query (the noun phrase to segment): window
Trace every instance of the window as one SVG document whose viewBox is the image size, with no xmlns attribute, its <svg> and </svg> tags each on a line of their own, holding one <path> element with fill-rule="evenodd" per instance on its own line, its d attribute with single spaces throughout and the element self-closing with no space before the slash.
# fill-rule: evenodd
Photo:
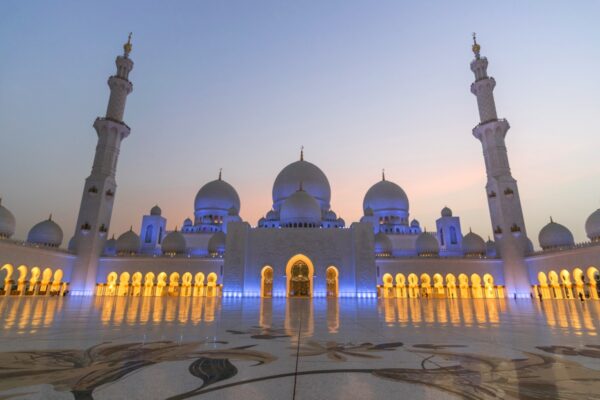
<svg viewBox="0 0 600 400">
<path fill-rule="evenodd" d="M 451 244 L 457 244 L 457 239 L 456 228 L 453 226 L 451 226 L 450 229 L 450 238 Z"/>
<path fill-rule="evenodd" d="M 441 229 L 439 230 L 439 234 L 441 245 L 442 246 L 446 245 L 445 244 L 445 240 L 443 232 L 443 229 Z"/>
<path fill-rule="evenodd" d="M 158 244 L 161 244 L 162 241 L 163 229 L 161 226 L 159 229 L 158 242 Z"/>
<path fill-rule="evenodd" d="M 150 225 L 146 227 L 145 236 L 145 243 L 151 243 L 152 241 L 153 227 L 154 226 Z"/>
</svg>

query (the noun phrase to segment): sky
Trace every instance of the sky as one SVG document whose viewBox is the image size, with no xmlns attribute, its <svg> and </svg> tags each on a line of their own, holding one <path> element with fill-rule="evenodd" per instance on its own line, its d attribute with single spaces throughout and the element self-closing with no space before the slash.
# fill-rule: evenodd
<svg viewBox="0 0 600 400">
<path fill-rule="evenodd" d="M 133 31 L 133 91 L 128 100 L 124 119 L 132 133 L 122 144 L 116 177 L 118 186 L 110 231 L 118 236 L 132 226 L 139 231 L 142 217 L 156 203 L 162 208 L 169 230 L 193 215 L 193 201 L 198 188 L 217 177 L 219 168 L 241 196 L 241 217 L 253 225 L 270 209 L 272 184 L 281 168 L 298 159 L 301 145 L 305 147 L 305 159 L 322 168 L 332 185 L 332 207 L 348 224 L 361 218 L 364 193 L 386 172 L 386 178 L 399 184 L 410 198 L 410 216 L 432 230 L 443 206 L 448 206 L 460 217 L 464 233 L 471 229 L 485 238 L 492 232 L 484 187 L 486 180 L 481 145 L 470 132 L 479 121 L 475 98 L 470 92 L 471 33 L 475 31 L 489 64 L 488 73 L 497 80 L 495 96 L 499 116 L 511 122 L 506 139 L 512 171 L 518 182 L 528 234 L 538 248 L 538 232 L 551 218 L 571 229 L 577 243 L 586 240 L 584 228 L 585 218 L 600 206 L 600 128 L 596 119 L 600 112 L 600 1 L 430 1 L 416 2 L 388 1 L 145 1 L 60 2 L 2 0 L 0 8 L 0 197 L 17 219 L 16 238 L 25 239 L 29 229 L 51 213 L 64 230 L 66 243 L 74 231 L 84 180 L 90 173 L 97 137 L 91 123 L 105 113 L 109 94 L 106 79 L 115 72 L 114 61 L 129 33 Z"/>
</svg>

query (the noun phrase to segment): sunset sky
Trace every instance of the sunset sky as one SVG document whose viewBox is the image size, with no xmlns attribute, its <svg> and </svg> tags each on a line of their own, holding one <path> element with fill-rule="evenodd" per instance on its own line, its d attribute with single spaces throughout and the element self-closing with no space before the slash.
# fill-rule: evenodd
<svg viewBox="0 0 600 400">
<path fill-rule="evenodd" d="M 576 242 L 585 241 L 584 219 L 600 205 L 600 30 L 598 1 L 509 1 L 501 2 L 299 1 L 44 2 L 0 1 L 0 198 L 17 218 L 16 239 L 24 239 L 32 226 L 52 213 L 65 232 L 65 244 L 73 234 L 84 181 L 90 172 L 97 137 L 91 123 L 105 113 L 109 92 L 106 80 L 115 70 L 114 62 L 129 32 L 133 31 L 133 93 L 129 96 L 125 116 L 132 135 L 123 142 L 117 172 L 117 191 L 110 231 L 118 236 L 131 225 L 139 232 L 142 215 L 158 203 L 171 229 L 193 215 L 194 194 L 223 168 L 223 178 L 236 188 L 242 201 L 241 216 L 253 225 L 270 209 L 272 183 L 281 169 L 298 158 L 301 145 L 305 146 L 305 158 L 320 167 L 328 177 L 332 188 L 332 207 L 348 224 L 361 218 L 363 194 L 381 178 L 381 169 L 409 195 L 411 218 L 417 218 L 423 227 L 434 227 L 441 208 L 447 205 L 460 217 L 464 234 L 470 227 L 485 238 L 492 233 L 484 187 L 486 179 L 481 145 L 470 132 L 479 121 L 475 98 L 470 92 L 471 33 L 475 31 L 497 83 L 495 94 L 498 113 L 512 124 L 506 138 L 513 175 L 518 181 L 528 234 L 538 248 L 537 234 L 550 217 L 572 229 Z"/>
</svg>

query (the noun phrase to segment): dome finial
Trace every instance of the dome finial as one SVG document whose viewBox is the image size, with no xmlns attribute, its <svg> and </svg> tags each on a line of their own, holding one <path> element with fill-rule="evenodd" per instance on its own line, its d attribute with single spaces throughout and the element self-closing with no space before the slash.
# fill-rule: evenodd
<svg viewBox="0 0 600 400">
<path fill-rule="evenodd" d="M 178 227 L 176 224 L 175 231 L 176 233 L 178 231 Z"/>
<path fill-rule="evenodd" d="M 385 178 L 385 169 L 382 169 L 382 181 L 383 181 L 387 180 Z"/>
<path fill-rule="evenodd" d="M 550 216 L 550 222 L 553 223 L 554 222 L 552 216 Z"/>
<path fill-rule="evenodd" d="M 475 55 L 476 59 L 479 59 L 480 57 L 480 51 L 481 47 L 477 42 L 476 34 L 477 33 L 473 32 L 472 37 L 473 37 L 473 41 L 472 50 Z"/>
<path fill-rule="evenodd" d="M 299 191 L 303 191 L 303 183 L 301 180 L 299 183 Z"/>
<path fill-rule="evenodd" d="M 132 225 L 130 225 L 130 231 L 132 231 Z"/>
<path fill-rule="evenodd" d="M 303 161 L 304 159 L 304 155 L 303 153 L 304 147 L 302 144 L 301 148 L 300 157 L 300 161 Z"/>
<path fill-rule="evenodd" d="M 472 229 L 473 228 L 469 227 L 469 233 L 472 233 Z"/>
<path fill-rule="evenodd" d="M 52 221 L 52 213 L 50 213 L 49 218 L 49 219 L 47 220 Z"/>
<path fill-rule="evenodd" d="M 128 41 L 123 46 L 124 52 L 124 56 L 127 57 L 128 57 L 132 49 L 131 39 L 132 35 L 132 32 L 130 32 L 128 36 Z"/>
<path fill-rule="evenodd" d="M 221 181 L 222 179 L 222 168 L 220 168 L 219 171 L 218 180 Z"/>
</svg>

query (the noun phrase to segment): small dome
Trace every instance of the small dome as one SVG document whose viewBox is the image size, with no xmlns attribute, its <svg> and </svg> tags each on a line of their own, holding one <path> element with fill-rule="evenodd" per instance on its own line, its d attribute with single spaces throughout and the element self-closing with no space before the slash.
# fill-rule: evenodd
<svg viewBox="0 0 600 400">
<path fill-rule="evenodd" d="M 150 209 L 150 215 L 155 216 L 161 216 L 162 212 L 161 208 L 157 205 L 156 205 Z"/>
<path fill-rule="evenodd" d="M 486 247 L 486 256 L 489 257 L 496 257 L 497 255 L 497 251 L 496 246 L 494 241 L 492 241 L 488 236 L 488 241 L 485 243 Z"/>
<path fill-rule="evenodd" d="M 408 212 L 409 208 L 409 202 L 406 194 L 402 188 L 393 182 L 385 180 L 381 180 L 370 188 L 367 192 L 363 201 L 363 210 L 367 216 L 367 209 L 370 208 L 375 213 L 385 211 L 404 211 Z"/>
<path fill-rule="evenodd" d="M 410 224 L 411 227 L 416 228 L 420 227 L 420 224 L 418 220 L 414 219 L 413 219 Z"/>
<path fill-rule="evenodd" d="M 53 247 L 58 247 L 61 245 L 63 238 L 63 232 L 59 225 L 52 220 L 50 215 L 50 218 L 37 224 L 29 230 L 27 241 L 31 243 Z"/>
<path fill-rule="evenodd" d="M 375 250 L 375 255 L 386 256 L 390 256 L 392 252 L 393 245 L 389 237 L 383 232 L 380 232 L 375 235 L 375 240 L 374 244 Z"/>
<path fill-rule="evenodd" d="M 420 256 L 437 256 L 439 253 L 439 245 L 437 239 L 431 234 L 427 232 L 423 232 L 417 236 L 416 243 L 415 243 L 417 254 Z"/>
<path fill-rule="evenodd" d="M 466 256 L 482 256 L 486 255 L 486 244 L 482 238 L 478 235 L 470 231 L 470 232 L 463 237 L 462 244 L 463 251 Z"/>
<path fill-rule="evenodd" d="M 273 221 L 274 220 L 279 220 L 279 216 L 278 212 L 274 210 L 270 210 L 266 215 L 266 219 L 269 220 Z"/>
<path fill-rule="evenodd" d="M 14 215 L 6 208 L 1 204 L 1 198 L 0 201 L 0 238 L 9 238 L 13 235 L 15 231 L 15 227 L 16 223 Z"/>
<path fill-rule="evenodd" d="M 128 255 L 137 254 L 139 251 L 140 243 L 140 239 L 138 235 L 130 228 L 130 230 L 120 235 L 116 242 L 116 253 L 120 255 Z"/>
<path fill-rule="evenodd" d="M 208 210 L 228 211 L 232 208 L 235 210 L 235 214 L 238 214 L 240 210 L 240 199 L 235 189 L 228 183 L 220 179 L 218 179 L 205 184 L 198 192 L 195 199 L 195 211 Z"/>
<path fill-rule="evenodd" d="M 103 250 L 103 254 L 109 256 L 115 256 L 116 254 L 116 245 L 117 241 L 113 235 L 112 237 L 105 242 L 105 245 Z"/>
<path fill-rule="evenodd" d="M 453 214 L 451 209 L 447 207 L 444 207 L 441 211 L 441 216 L 444 217 L 452 217 Z"/>
<path fill-rule="evenodd" d="M 323 213 L 324 219 L 330 221 L 335 221 L 337 218 L 337 216 L 335 212 L 331 210 L 327 210 L 329 211 Z"/>
<path fill-rule="evenodd" d="M 281 207 L 280 214 L 281 221 L 283 224 L 290 223 L 303 223 L 320 224 L 321 218 L 321 208 L 318 202 L 308 193 L 301 189 L 295 192 L 294 194 L 287 198 Z"/>
<path fill-rule="evenodd" d="M 558 248 L 570 247 L 574 245 L 574 239 L 572 234 L 569 229 L 562 225 L 554 222 L 551 218 L 551 222 L 542 228 L 539 234 L 539 243 L 543 250 Z"/>
<path fill-rule="evenodd" d="M 339 227 L 345 227 L 345 220 L 343 218 L 339 217 L 336 221 Z"/>
<path fill-rule="evenodd" d="M 225 251 L 226 241 L 226 234 L 220 231 L 213 235 L 210 239 L 208 243 L 208 250 L 209 254 L 214 255 L 223 255 Z"/>
<path fill-rule="evenodd" d="M 185 238 L 181 232 L 176 230 L 166 235 L 163 240 L 161 245 L 161 249 L 163 254 L 171 255 L 182 254 L 186 253 L 187 244 Z"/>
<path fill-rule="evenodd" d="M 192 220 L 190 218 L 186 218 L 184 221 L 183 226 L 188 227 L 188 226 L 192 226 L 193 224 Z"/>
<path fill-rule="evenodd" d="M 301 160 L 292 163 L 286 166 L 277 176 L 274 183 L 272 191 L 272 195 L 274 207 L 278 209 L 283 205 L 284 201 L 293 195 L 297 191 L 299 183 L 302 182 L 304 190 L 316 200 L 319 204 L 320 208 L 325 209 L 330 209 L 331 190 L 330 185 L 326 176 L 316 165 L 304 160 L 301 155 Z"/>
<path fill-rule="evenodd" d="M 600 241 L 600 207 L 590 215 L 587 219 L 585 225 L 586 234 L 591 241 Z"/>
</svg>

